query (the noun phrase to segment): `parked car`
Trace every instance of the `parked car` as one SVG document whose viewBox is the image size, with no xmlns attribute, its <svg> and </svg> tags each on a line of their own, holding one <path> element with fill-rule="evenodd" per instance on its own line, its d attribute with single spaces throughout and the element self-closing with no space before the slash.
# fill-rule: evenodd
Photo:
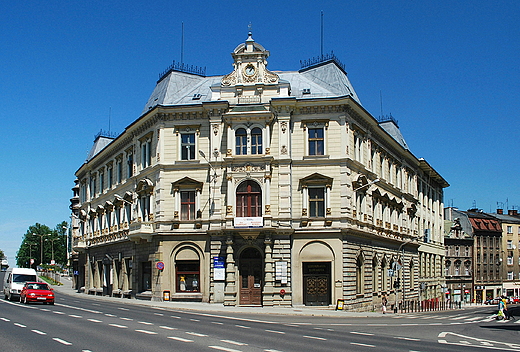
<svg viewBox="0 0 520 352">
<path fill-rule="evenodd" d="M 55 296 L 53 290 L 47 283 L 39 282 L 26 282 L 22 289 L 20 293 L 20 301 L 26 304 L 30 302 L 41 302 L 44 304 L 49 304 L 53 305 L 55 300 Z"/>
<path fill-rule="evenodd" d="M 487 299 L 484 303 L 484 304 L 489 305 L 498 305 L 498 304 L 501 299 L 501 297 L 497 297 L 493 299 Z"/>
<path fill-rule="evenodd" d="M 515 304 L 520 303 L 520 297 L 508 297 L 507 301 L 508 301 L 509 304 Z"/>
</svg>

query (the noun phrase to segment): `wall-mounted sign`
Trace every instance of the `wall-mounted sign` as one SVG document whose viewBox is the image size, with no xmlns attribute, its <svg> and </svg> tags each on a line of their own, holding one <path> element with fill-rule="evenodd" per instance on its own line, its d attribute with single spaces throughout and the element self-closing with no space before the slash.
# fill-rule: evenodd
<svg viewBox="0 0 520 352">
<path fill-rule="evenodd" d="M 156 267 L 158 270 L 162 270 L 166 267 L 165 266 L 164 262 L 160 261 L 156 263 Z"/>
<path fill-rule="evenodd" d="M 263 218 L 261 217 L 235 217 L 234 220 L 234 227 L 237 228 L 256 228 L 263 227 Z"/>
<path fill-rule="evenodd" d="M 214 280 L 217 281 L 221 281 L 225 280 L 225 258 L 223 257 L 215 257 L 213 258 L 214 276 Z"/>
<path fill-rule="evenodd" d="M 288 269 L 287 262 L 283 261 L 278 261 L 276 262 L 275 263 L 275 273 L 276 281 L 280 281 L 281 284 L 287 284 L 288 282 Z"/>
</svg>

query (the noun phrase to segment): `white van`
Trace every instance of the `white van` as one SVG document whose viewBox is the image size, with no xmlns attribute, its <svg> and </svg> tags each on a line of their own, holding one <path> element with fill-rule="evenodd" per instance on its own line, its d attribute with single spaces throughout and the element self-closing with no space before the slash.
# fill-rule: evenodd
<svg viewBox="0 0 520 352">
<path fill-rule="evenodd" d="M 24 268 L 9 268 L 5 273 L 3 286 L 4 298 L 12 301 L 20 298 L 20 293 L 23 287 L 25 282 L 38 281 L 37 274 L 34 269 Z"/>
</svg>

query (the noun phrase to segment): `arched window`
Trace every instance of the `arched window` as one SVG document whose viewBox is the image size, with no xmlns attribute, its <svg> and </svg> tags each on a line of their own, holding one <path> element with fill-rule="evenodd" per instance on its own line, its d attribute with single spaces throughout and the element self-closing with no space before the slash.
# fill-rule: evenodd
<svg viewBox="0 0 520 352">
<path fill-rule="evenodd" d="M 363 274 L 363 259 L 360 254 L 357 259 L 356 262 L 356 294 L 363 294 L 364 275 Z"/>
<path fill-rule="evenodd" d="M 378 291 L 379 291 L 378 278 L 379 273 L 378 272 L 378 266 L 377 259 L 375 256 L 372 261 L 372 290 L 374 293 Z"/>
<path fill-rule="evenodd" d="M 251 154 L 262 154 L 262 131 L 260 128 L 256 127 L 255 129 L 254 127 L 251 133 Z"/>
<path fill-rule="evenodd" d="M 246 155 L 247 153 L 247 133 L 245 129 L 241 128 L 240 128 L 235 132 L 236 144 L 236 155 Z"/>
<path fill-rule="evenodd" d="M 239 217 L 260 217 L 262 214 L 262 195 L 260 186 L 256 182 L 252 181 L 246 181 L 241 183 L 237 189 L 236 196 L 236 207 L 237 211 L 236 216 Z"/>
</svg>

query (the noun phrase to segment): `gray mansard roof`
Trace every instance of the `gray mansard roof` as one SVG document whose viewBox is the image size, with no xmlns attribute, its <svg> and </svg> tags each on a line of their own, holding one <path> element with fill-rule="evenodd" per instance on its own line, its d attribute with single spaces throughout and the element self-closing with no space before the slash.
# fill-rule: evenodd
<svg viewBox="0 0 520 352">
<path fill-rule="evenodd" d="M 346 74 L 333 59 L 306 69 L 298 71 L 272 71 L 280 77 L 280 84 L 288 84 L 290 88 L 290 96 L 301 99 L 343 96 L 350 96 L 359 103 L 359 99 Z M 223 76 L 215 76 L 205 77 L 193 74 L 172 70 L 159 81 L 144 108 L 142 115 L 157 105 L 169 106 L 174 105 L 187 105 L 198 104 L 212 100 L 212 87 L 220 86 Z"/>
</svg>

